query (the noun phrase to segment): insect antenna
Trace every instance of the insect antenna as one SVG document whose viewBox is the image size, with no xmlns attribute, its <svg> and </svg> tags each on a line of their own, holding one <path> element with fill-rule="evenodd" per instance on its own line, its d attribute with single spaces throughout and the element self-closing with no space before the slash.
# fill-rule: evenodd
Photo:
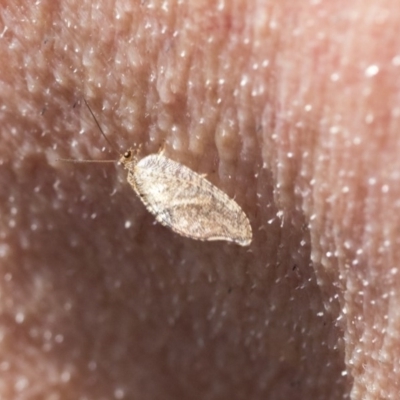
<svg viewBox="0 0 400 400">
<path fill-rule="evenodd" d="M 105 139 L 111 148 L 118 154 L 120 154 L 120 152 L 116 147 L 108 138 L 105 134 L 100 125 L 93 112 L 85 98 L 83 98 L 84 101 L 88 109 L 94 120 L 102 135 Z M 117 160 L 86 160 L 68 159 L 62 158 L 58 158 L 57 161 L 65 162 L 78 163 L 115 163 Z"/>
<path fill-rule="evenodd" d="M 101 127 L 93 112 L 85 98 L 83 98 L 84 101 L 88 109 L 94 120 L 102 135 L 113 150 L 114 150 L 119 156 L 120 152 L 116 147 L 107 137 Z"/>
<path fill-rule="evenodd" d="M 116 163 L 116 160 L 85 160 L 69 159 L 59 158 L 55 160 L 58 161 L 64 162 L 79 163 Z"/>
</svg>

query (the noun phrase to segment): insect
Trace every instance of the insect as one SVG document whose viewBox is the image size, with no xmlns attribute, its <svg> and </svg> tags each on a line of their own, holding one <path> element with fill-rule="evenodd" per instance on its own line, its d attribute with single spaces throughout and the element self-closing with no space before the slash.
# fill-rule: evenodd
<svg viewBox="0 0 400 400">
<path fill-rule="evenodd" d="M 157 154 L 152 154 L 139 159 L 137 148 L 131 148 L 120 156 L 119 162 L 128 172 L 128 181 L 150 213 L 154 215 L 157 221 L 180 235 L 194 239 L 207 241 L 220 240 L 234 242 L 242 246 L 249 246 L 252 240 L 252 230 L 249 220 L 239 205 L 232 199 L 202 176 L 189 168 L 164 156 L 163 151 Z M 115 149 L 101 128 L 88 103 L 84 100 L 101 133 L 108 143 Z M 80 160 L 64 160 L 78 162 Z M 86 160 L 95 162 L 95 160 Z"/>
</svg>

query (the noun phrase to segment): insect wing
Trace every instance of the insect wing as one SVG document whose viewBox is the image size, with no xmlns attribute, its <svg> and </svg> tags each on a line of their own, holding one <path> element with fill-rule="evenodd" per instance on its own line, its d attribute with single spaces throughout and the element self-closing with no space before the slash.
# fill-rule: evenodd
<svg viewBox="0 0 400 400">
<path fill-rule="evenodd" d="M 170 228 L 181 235 L 200 240 L 223 240 L 232 241 L 244 246 L 250 244 L 252 237 L 251 227 L 247 217 L 236 202 L 200 175 L 185 166 L 158 154 L 159 155 L 150 155 L 142 159 L 135 165 L 134 170 L 129 172 L 128 180 L 132 183 L 135 189 L 148 209 L 160 223 Z"/>
</svg>

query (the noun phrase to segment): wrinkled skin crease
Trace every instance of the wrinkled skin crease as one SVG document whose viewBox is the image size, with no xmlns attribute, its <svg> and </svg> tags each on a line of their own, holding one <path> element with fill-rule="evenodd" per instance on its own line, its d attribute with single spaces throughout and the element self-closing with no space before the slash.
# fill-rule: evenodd
<svg viewBox="0 0 400 400">
<path fill-rule="evenodd" d="M 81 398 L 216 399 L 395 398 L 399 390 L 399 224 L 399 70 L 400 66 L 399 9 L 395 0 L 370 1 L 354 3 L 332 0 L 294 5 L 292 1 L 263 2 L 236 0 L 222 8 L 209 1 L 186 4 L 121 1 L 114 2 L 2 2 L 1 67 L 0 226 L 0 338 L 0 398 Z M 255 239 L 248 249 L 220 242 L 202 243 L 179 237 L 155 223 L 126 182 L 125 171 L 106 164 L 70 164 L 55 162 L 57 157 L 94 159 L 119 158 L 100 150 L 107 147 L 81 98 L 86 97 L 109 139 L 124 151 L 134 143 L 141 144 L 143 155 L 159 151 L 201 173 L 236 200 L 251 218 Z"/>
</svg>

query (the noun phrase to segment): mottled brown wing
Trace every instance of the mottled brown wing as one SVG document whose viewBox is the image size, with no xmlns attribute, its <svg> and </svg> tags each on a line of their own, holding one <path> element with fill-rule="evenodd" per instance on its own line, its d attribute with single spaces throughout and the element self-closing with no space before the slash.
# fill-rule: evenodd
<svg viewBox="0 0 400 400">
<path fill-rule="evenodd" d="M 237 203 L 203 177 L 187 167 L 158 154 L 148 156 L 142 159 L 135 165 L 134 170 L 129 172 L 128 179 L 140 196 L 144 204 L 160 223 L 169 227 L 174 231 L 184 236 L 200 240 L 223 240 L 235 242 L 243 246 L 250 245 L 252 238 L 252 231 L 248 218 Z"/>
</svg>

